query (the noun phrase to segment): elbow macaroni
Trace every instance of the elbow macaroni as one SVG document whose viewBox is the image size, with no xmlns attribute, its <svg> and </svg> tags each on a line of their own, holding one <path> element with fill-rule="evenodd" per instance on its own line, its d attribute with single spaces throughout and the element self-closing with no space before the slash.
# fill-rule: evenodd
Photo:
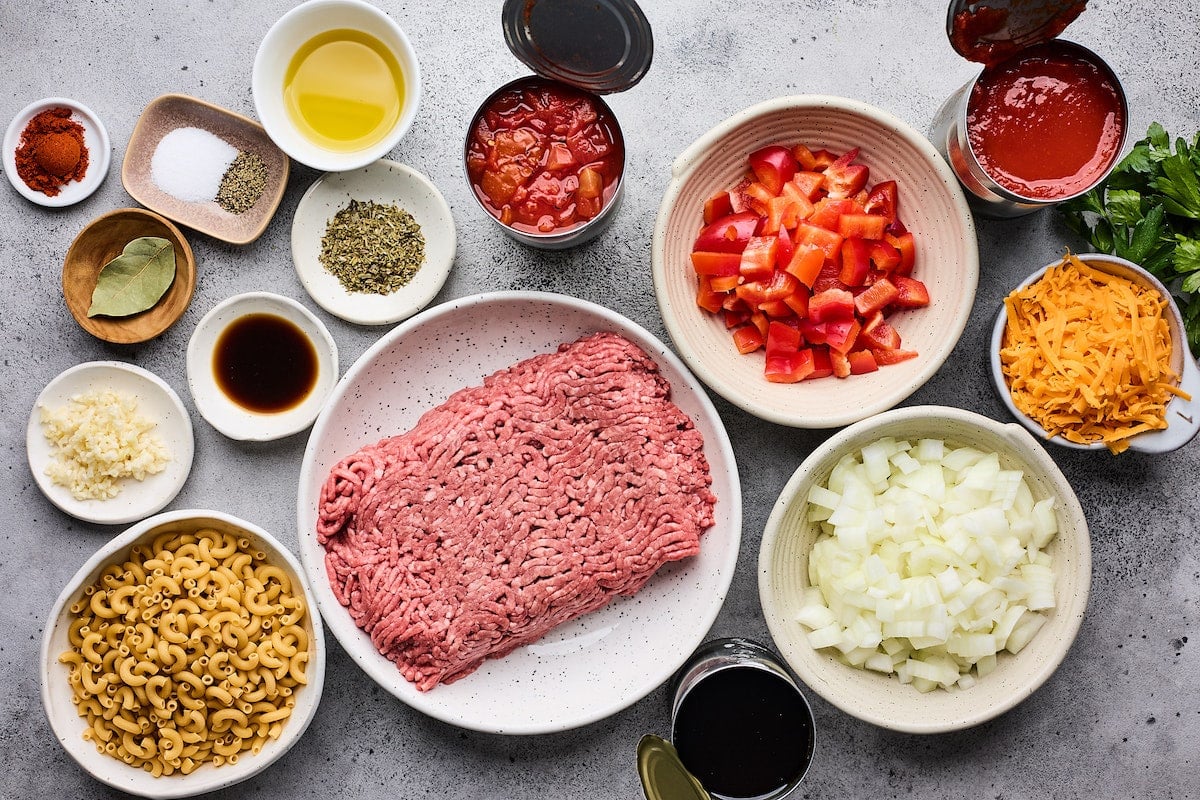
<svg viewBox="0 0 1200 800">
<path fill-rule="evenodd" d="M 101 751 L 157 776 L 190 773 L 204 764 L 236 763 L 240 752 L 258 753 L 268 739 L 277 739 L 294 706 L 293 690 L 307 683 L 310 638 L 301 623 L 307 611 L 302 595 L 294 594 L 289 576 L 243 539 L 211 529 L 165 531 L 146 546 L 134 545 L 126 561 L 109 565 L 70 609 L 75 616 L 68 629 L 70 648 L 58 658 L 66 667 L 79 715 L 89 722 L 83 736 Z"/>
</svg>

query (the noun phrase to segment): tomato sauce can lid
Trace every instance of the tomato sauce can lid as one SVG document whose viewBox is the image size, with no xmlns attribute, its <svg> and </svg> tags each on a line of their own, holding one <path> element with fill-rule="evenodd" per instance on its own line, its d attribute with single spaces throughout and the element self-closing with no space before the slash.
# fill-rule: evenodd
<svg viewBox="0 0 1200 800">
<path fill-rule="evenodd" d="M 952 0 L 949 6 L 946 25 L 952 47 L 961 55 L 970 60 L 987 64 L 995 64 L 1030 46 L 1047 42 L 1055 38 L 1085 10 L 1087 0 Z"/>
<path fill-rule="evenodd" d="M 513 54 L 540 76 L 562 82 L 598 94 L 623 91 L 635 85 L 649 69 L 653 54 L 653 38 L 649 23 L 635 0 L 505 0 L 502 11 L 502 26 L 506 42 Z"/>
</svg>

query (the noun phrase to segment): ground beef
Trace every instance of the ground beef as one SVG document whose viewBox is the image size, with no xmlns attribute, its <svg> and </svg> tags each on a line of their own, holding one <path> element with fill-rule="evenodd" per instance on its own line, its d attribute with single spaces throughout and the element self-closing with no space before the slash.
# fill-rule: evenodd
<svg viewBox="0 0 1200 800">
<path fill-rule="evenodd" d="M 613 333 L 597 333 L 491 375 L 481 386 L 461 390 L 423 416 L 411 431 L 363 448 L 335 466 L 322 489 L 317 529 L 334 593 L 383 655 L 395 662 L 405 678 L 423 692 L 471 673 L 485 660 L 537 640 L 553 627 L 639 590 L 661 565 L 697 554 L 700 534 L 713 524 L 714 497 L 701 434 L 669 397 L 670 387 L 653 360 L 631 342 Z"/>
</svg>

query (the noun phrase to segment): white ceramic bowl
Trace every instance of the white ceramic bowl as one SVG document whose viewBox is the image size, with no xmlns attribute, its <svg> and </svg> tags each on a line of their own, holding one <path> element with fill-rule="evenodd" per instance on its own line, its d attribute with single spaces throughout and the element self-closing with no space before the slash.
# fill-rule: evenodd
<svg viewBox="0 0 1200 800">
<path fill-rule="evenodd" d="M 1183 319 L 1177 303 L 1165 286 L 1145 269 L 1125 259 L 1105 254 L 1080 254 L 1078 258 L 1093 268 L 1122 277 L 1154 291 L 1169 301 L 1165 313 L 1172 341 L 1172 367 L 1179 376 L 1179 387 L 1192 396 L 1189 400 L 1177 395 L 1167 404 L 1166 415 L 1168 425 L 1165 429 L 1140 433 L 1129 440 L 1129 450 L 1150 453 L 1162 453 L 1178 449 L 1192 440 L 1200 429 L 1200 369 L 1190 351 Z M 1039 423 L 1018 409 L 1014 403 L 1003 370 L 1000 357 L 1007 320 L 1006 306 L 1002 303 L 994 325 L 990 345 L 990 365 L 993 382 L 1000 398 L 1018 421 L 1035 436 L 1059 446 L 1080 450 L 1108 450 L 1103 443 L 1082 444 L 1070 441 L 1061 436 L 1047 437 L 1047 432 Z M 1047 270 L 1061 262 L 1057 261 L 1037 271 L 1020 283 L 1014 292 L 1040 280 Z"/>
<path fill-rule="evenodd" d="M 114 361 L 81 363 L 66 370 L 51 381 L 39 395 L 29 417 L 26 434 L 26 449 L 31 471 L 39 488 L 56 507 L 75 518 L 102 524 L 126 524 L 156 513 L 176 497 L 190 473 L 194 451 L 193 429 L 189 415 L 175 391 L 155 374 L 136 366 Z M 54 455 L 50 442 L 45 437 L 40 419 L 42 407 L 53 409 L 63 406 L 71 398 L 92 390 L 110 389 L 136 398 L 139 415 L 156 423 L 155 432 L 171 454 L 171 460 L 162 472 L 147 476 L 145 480 L 124 479 L 117 497 L 103 500 L 77 500 L 66 487 L 53 483 L 44 472 Z"/>
<path fill-rule="evenodd" d="M 36 101 L 23 109 L 14 117 L 6 131 L 3 142 L 3 161 L 4 171 L 15 190 L 27 200 L 46 207 L 63 207 L 72 205 L 86 198 L 96 191 L 105 179 L 111 163 L 111 143 L 106 129 L 100 118 L 88 107 L 77 101 L 61 97 L 52 97 Z M 89 165 L 81 181 L 67 183 L 56 196 L 51 197 L 27 186 L 18 174 L 15 161 L 15 153 L 20 143 L 22 133 L 32 118 L 37 114 L 54 107 L 66 107 L 72 110 L 72 119 L 83 127 L 84 135 L 84 144 L 88 151 Z"/>
<path fill-rule="evenodd" d="M 415 51 L 401 28 L 385 12 L 362 0 L 308 0 L 285 13 L 269 30 L 258 48 L 252 71 L 251 84 L 257 114 L 268 134 L 278 147 L 295 160 L 312 168 L 325 171 L 346 171 L 364 166 L 386 155 L 406 134 L 415 119 L 422 93 L 419 67 Z M 405 96 L 400 116 L 391 132 L 373 146 L 347 153 L 329 150 L 310 141 L 293 124 L 284 103 L 284 78 L 292 58 L 299 48 L 314 37 L 324 32 L 338 29 L 360 30 L 376 38 L 394 53 L 403 75 Z"/>
<path fill-rule="evenodd" d="M 668 332 L 687 365 L 714 391 L 751 414 L 778 424 L 806 428 L 839 427 L 893 407 L 913 393 L 937 371 L 954 348 L 971 312 L 978 278 L 978 253 L 972 217 L 956 177 L 925 137 L 894 116 L 860 102 L 836 97 L 804 95 L 773 99 L 751 107 L 722 122 L 687 148 L 675 161 L 670 182 L 659 209 L 652 245 L 652 269 L 657 302 Z M 913 275 L 927 285 L 933 302 L 927 307 L 903 312 L 889 319 L 903 337 L 902 348 L 919 351 L 919 357 L 844 380 L 829 378 L 790 384 L 771 384 L 763 377 L 763 352 L 740 356 L 721 318 L 696 307 L 697 280 L 690 261 L 691 248 L 702 223 L 703 203 L 716 192 L 732 188 L 746 173 L 749 152 L 776 143 L 799 143 L 840 153 L 860 146 L 858 162 L 870 168 L 870 182 L 895 179 L 899 187 L 899 214 L 916 239 L 917 262 Z"/>
<path fill-rule="evenodd" d="M 189 341 L 186 360 L 189 386 L 198 411 L 218 431 L 232 439 L 259 441 L 273 440 L 297 433 L 308 427 L 316 418 L 338 379 L 338 354 L 336 344 L 323 322 L 303 305 L 287 297 L 266 292 L 251 292 L 233 296 L 218 304 L 201 319 Z M 300 328 L 315 349 L 319 366 L 315 386 L 298 405 L 278 413 L 262 413 L 249 410 L 234 402 L 218 386 L 214 373 L 214 355 L 220 336 L 234 321 L 251 314 L 267 314 L 284 318 Z"/>
<path fill-rule="evenodd" d="M 172 511 L 146 519 L 109 541 L 79 569 L 63 590 L 50 613 L 42 640 L 40 673 L 42 702 L 50 724 L 63 749 L 85 770 L 102 783 L 125 792 L 148 798 L 174 798 L 194 796 L 238 783 L 262 771 L 286 753 L 302 736 L 315 714 L 323 689 L 326 653 L 322 623 L 304 573 L 294 556 L 267 532 L 253 524 L 220 511 L 186 509 Z M 69 649 L 67 633 L 72 617 L 69 608 L 85 587 L 94 582 L 106 566 L 124 556 L 134 544 L 153 539 L 159 532 L 182 527 L 210 527 L 249 539 L 253 547 L 266 553 L 268 561 L 284 570 L 295 589 L 302 591 L 309 611 L 305 616 L 305 628 L 309 638 L 310 658 L 306 672 L 308 684 L 295 692 L 296 703 L 277 740 L 269 741 L 257 755 L 243 754 L 237 763 L 218 766 L 204 765 L 191 774 L 155 778 L 145 771 L 126 764 L 110 755 L 98 752 L 95 745 L 81 738 L 87 722 L 78 715 L 65 665 L 59 663 L 58 656 Z"/>
<path fill-rule="evenodd" d="M 301 283 L 315 302 L 331 314 L 360 325 L 385 325 L 405 319 L 428 305 L 442 288 L 452 266 L 456 249 L 456 231 L 450 208 L 438 189 L 425 175 L 405 165 L 383 159 L 358 170 L 327 174 L 315 181 L 302 198 L 295 212 L 292 229 L 292 258 Z M 425 261 L 408 284 L 387 295 L 347 291 L 336 277 L 320 264 L 321 243 L 328 223 L 351 199 L 398 206 L 413 215 L 425 240 Z"/>
<path fill-rule="evenodd" d="M 367 350 L 346 373 L 311 432 L 300 473 L 298 499 L 300 553 L 327 625 L 356 663 L 378 684 L 404 702 L 433 717 L 468 729 L 509 734 L 550 733 L 588 724 L 628 707 L 666 681 L 702 641 L 721 607 L 735 569 L 741 530 L 741 497 L 736 465 L 725 428 L 703 389 L 670 350 L 641 327 L 609 309 L 564 295 L 529 292 L 497 292 L 447 301 L 400 324 Z M 482 384 L 484 377 L 536 354 L 554 351 L 560 344 L 600 330 L 621 333 L 653 357 L 672 386 L 672 399 L 695 423 L 704 440 L 716 498 L 715 525 L 703 534 L 699 556 L 665 566 L 633 597 L 616 599 L 605 607 L 552 630 L 539 641 L 487 662 L 467 677 L 422 693 L 404 679 L 395 665 L 380 654 L 332 593 L 316 531 L 320 492 L 331 468 L 358 448 L 411 429 L 421 415 L 461 388 Z"/>
<path fill-rule="evenodd" d="M 1085 612 L 1091 581 L 1090 542 L 1086 518 L 1069 483 L 1043 448 L 1020 425 L 999 423 L 974 413 L 948 407 L 920 406 L 889 411 L 853 425 L 832 436 L 801 464 L 780 495 L 764 531 L 759 558 L 759 594 L 767 624 L 779 652 L 803 682 L 830 703 L 857 718 L 885 728 L 913 733 L 936 733 L 966 728 L 992 719 L 1026 699 L 1053 674 L 1073 643 Z M 906 439 L 941 438 L 954 445 L 968 445 L 999 453 L 1002 468 L 1021 469 L 1036 499 L 1055 496 L 1059 531 L 1046 550 L 1053 557 L 1056 608 L 1048 612 L 1047 623 L 1017 655 L 1001 654 L 997 668 L 970 689 L 936 690 L 924 694 L 890 676 L 848 666 L 825 651 L 814 650 L 807 641 L 808 629 L 795 620 L 808 579 L 808 555 L 820 532 L 819 524 L 807 520 L 807 498 L 812 485 L 826 483 L 833 467 L 843 456 L 887 436 Z"/>
</svg>

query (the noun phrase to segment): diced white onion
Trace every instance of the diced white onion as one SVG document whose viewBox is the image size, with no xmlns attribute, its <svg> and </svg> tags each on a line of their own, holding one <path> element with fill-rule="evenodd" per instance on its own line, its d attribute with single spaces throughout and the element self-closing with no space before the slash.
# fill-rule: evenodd
<svg viewBox="0 0 1200 800">
<path fill-rule="evenodd" d="M 813 648 L 830 648 L 852 666 L 889 674 L 921 691 L 955 687 L 968 689 L 996 668 L 998 651 L 1020 652 L 1047 620 L 1040 611 L 1054 607 L 1054 575 L 1050 555 L 1043 550 L 1058 531 L 1053 497 L 1037 500 L 1021 471 L 1003 468 L 999 455 L 968 447 L 952 447 L 937 438 L 909 442 L 886 437 L 840 459 L 826 484 L 809 490 L 807 519 L 820 525 L 823 533 L 809 555 L 809 581 L 796 620 L 809 630 L 808 639 Z"/>
</svg>

